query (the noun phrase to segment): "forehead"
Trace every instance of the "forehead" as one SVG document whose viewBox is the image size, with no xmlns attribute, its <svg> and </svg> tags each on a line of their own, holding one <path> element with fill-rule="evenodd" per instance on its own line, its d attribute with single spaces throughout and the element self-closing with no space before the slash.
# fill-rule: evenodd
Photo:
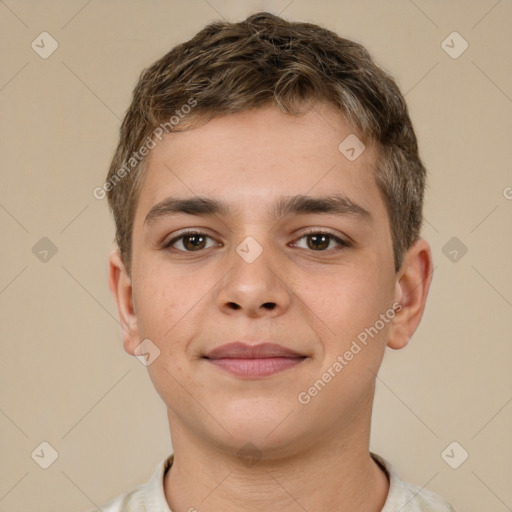
<svg viewBox="0 0 512 512">
<path fill-rule="evenodd" d="M 357 142 L 354 131 L 334 108 L 326 105 L 317 105 L 313 110 L 302 116 L 287 115 L 274 106 L 261 108 L 218 117 L 198 127 L 166 135 L 148 155 L 136 213 L 136 223 L 141 222 L 152 207 L 168 197 L 210 197 L 227 202 L 238 212 L 249 208 L 254 212 L 263 211 L 278 198 L 287 195 L 301 195 L 322 196 L 340 192 L 376 215 L 384 213 L 384 206 L 374 179 L 374 147 L 368 146 L 353 162 L 338 148 L 343 141 Z"/>
</svg>

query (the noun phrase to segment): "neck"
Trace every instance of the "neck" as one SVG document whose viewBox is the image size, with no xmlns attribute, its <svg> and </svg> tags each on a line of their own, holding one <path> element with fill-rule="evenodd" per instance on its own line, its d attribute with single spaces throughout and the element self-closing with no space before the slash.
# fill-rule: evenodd
<svg viewBox="0 0 512 512">
<path fill-rule="evenodd" d="M 360 428 L 342 437 L 333 432 L 333 437 L 310 446 L 302 451 L 298 450 L 291 456 L 277 458 L 270 453 L 260 452 L 261 458 L 252 465 L 244 465 L 238 456 L 216 446 L 205 445 L 204 438 L 191 438 L 179 428 L 173 428 L 171 436 L 174 450 L 174 464 L 165 477 L 164 487 L 166 498 L 173 512 L 215 512 L 220 510 L 224 512 L 289 511 L 314 510 L 318 512 L 353 512 L 381 512 L 389 490 L 388 476 L 369 455 L 369 420 L 366 430 Z M 172 424 L 176 427 L 175 417 Z"/>
</svg>

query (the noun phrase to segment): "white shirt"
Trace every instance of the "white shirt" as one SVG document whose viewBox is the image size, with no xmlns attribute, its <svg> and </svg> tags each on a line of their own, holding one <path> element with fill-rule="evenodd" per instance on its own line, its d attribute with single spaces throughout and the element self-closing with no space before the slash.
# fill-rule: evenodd
<svg viewBox="0 0 512 512">
<path fill-rule="evenodd" d="M 370 452 L 371 457 L 385 470 L 389 477 L 390 485 L 387 498 L 381 512 L 456 512 L 453 507 L 437 494 L 412 484 L 400 480 L 396 471 L 390 463 L 378 455 Z M 173 460 L 173 454 L 162 459 L 148 482 L 140 485 L 110 501 L 100 506 L 101 512 L 172 512 L 167 503 L 164 492 L 164 477 L 167 471 L 171 467 Z M 87 512 L 99 512 L 98 509 L 91 509 Z M 194 511 L 193 506 L 189 510 Z"/>
</svg>

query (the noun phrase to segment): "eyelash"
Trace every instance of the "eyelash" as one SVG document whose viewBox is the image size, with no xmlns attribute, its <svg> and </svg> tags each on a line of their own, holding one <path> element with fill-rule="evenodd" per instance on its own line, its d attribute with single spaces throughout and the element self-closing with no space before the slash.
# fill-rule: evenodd
<svg viewBox="0 0 512 512">
<path fill-rule="evenodd" d="M 336 250 L 340 250 L 352 247 L 351 243 L 336 236 L 328 231 L 323 231 L 315 230 L 301 234 L 303 235 L 296 240 L 298 241 L 308 236 L 319 235 L 324 235 L 329 237 L 331 241 L 337 242 L 341 247 L 333 248 Z M 182 239 L 188 236 L 201 235 L 211 239 L 213 238 L 202 232 L 194 230 L 182 232 L 179 236 L 174 238 L 167 242 L 163 242 L 162 249 L 169 249 L 173 244 Z M 201 249 L 197 251 L 190 251 L 172 248 L 179 252 L 186 253 L 191 253 L 204 251 L 206 249 Z M 333 249 L 328 249 L 317 251 L 311 250 L 311 252 L 319 252 L 319 253 L 332 251 Z"/>
</svg>

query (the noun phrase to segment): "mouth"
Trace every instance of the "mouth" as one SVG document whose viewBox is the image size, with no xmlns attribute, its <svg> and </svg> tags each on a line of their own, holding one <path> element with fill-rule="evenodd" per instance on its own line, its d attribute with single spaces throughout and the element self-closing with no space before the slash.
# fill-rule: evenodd
<svg viewBox="0 0 512 512">
<path fill-rule="evenodd" d="M 307 358 L 307 356 L 282 346 L 274 344 L 266 343 L 251 346 L 240 342 L 235 342 L 218 347 L 207 353 L 204 357 L 209 363 L 238 377 L 253 378 L 259 378 L 272 375 L 297 366 Z"/>
</svg>

